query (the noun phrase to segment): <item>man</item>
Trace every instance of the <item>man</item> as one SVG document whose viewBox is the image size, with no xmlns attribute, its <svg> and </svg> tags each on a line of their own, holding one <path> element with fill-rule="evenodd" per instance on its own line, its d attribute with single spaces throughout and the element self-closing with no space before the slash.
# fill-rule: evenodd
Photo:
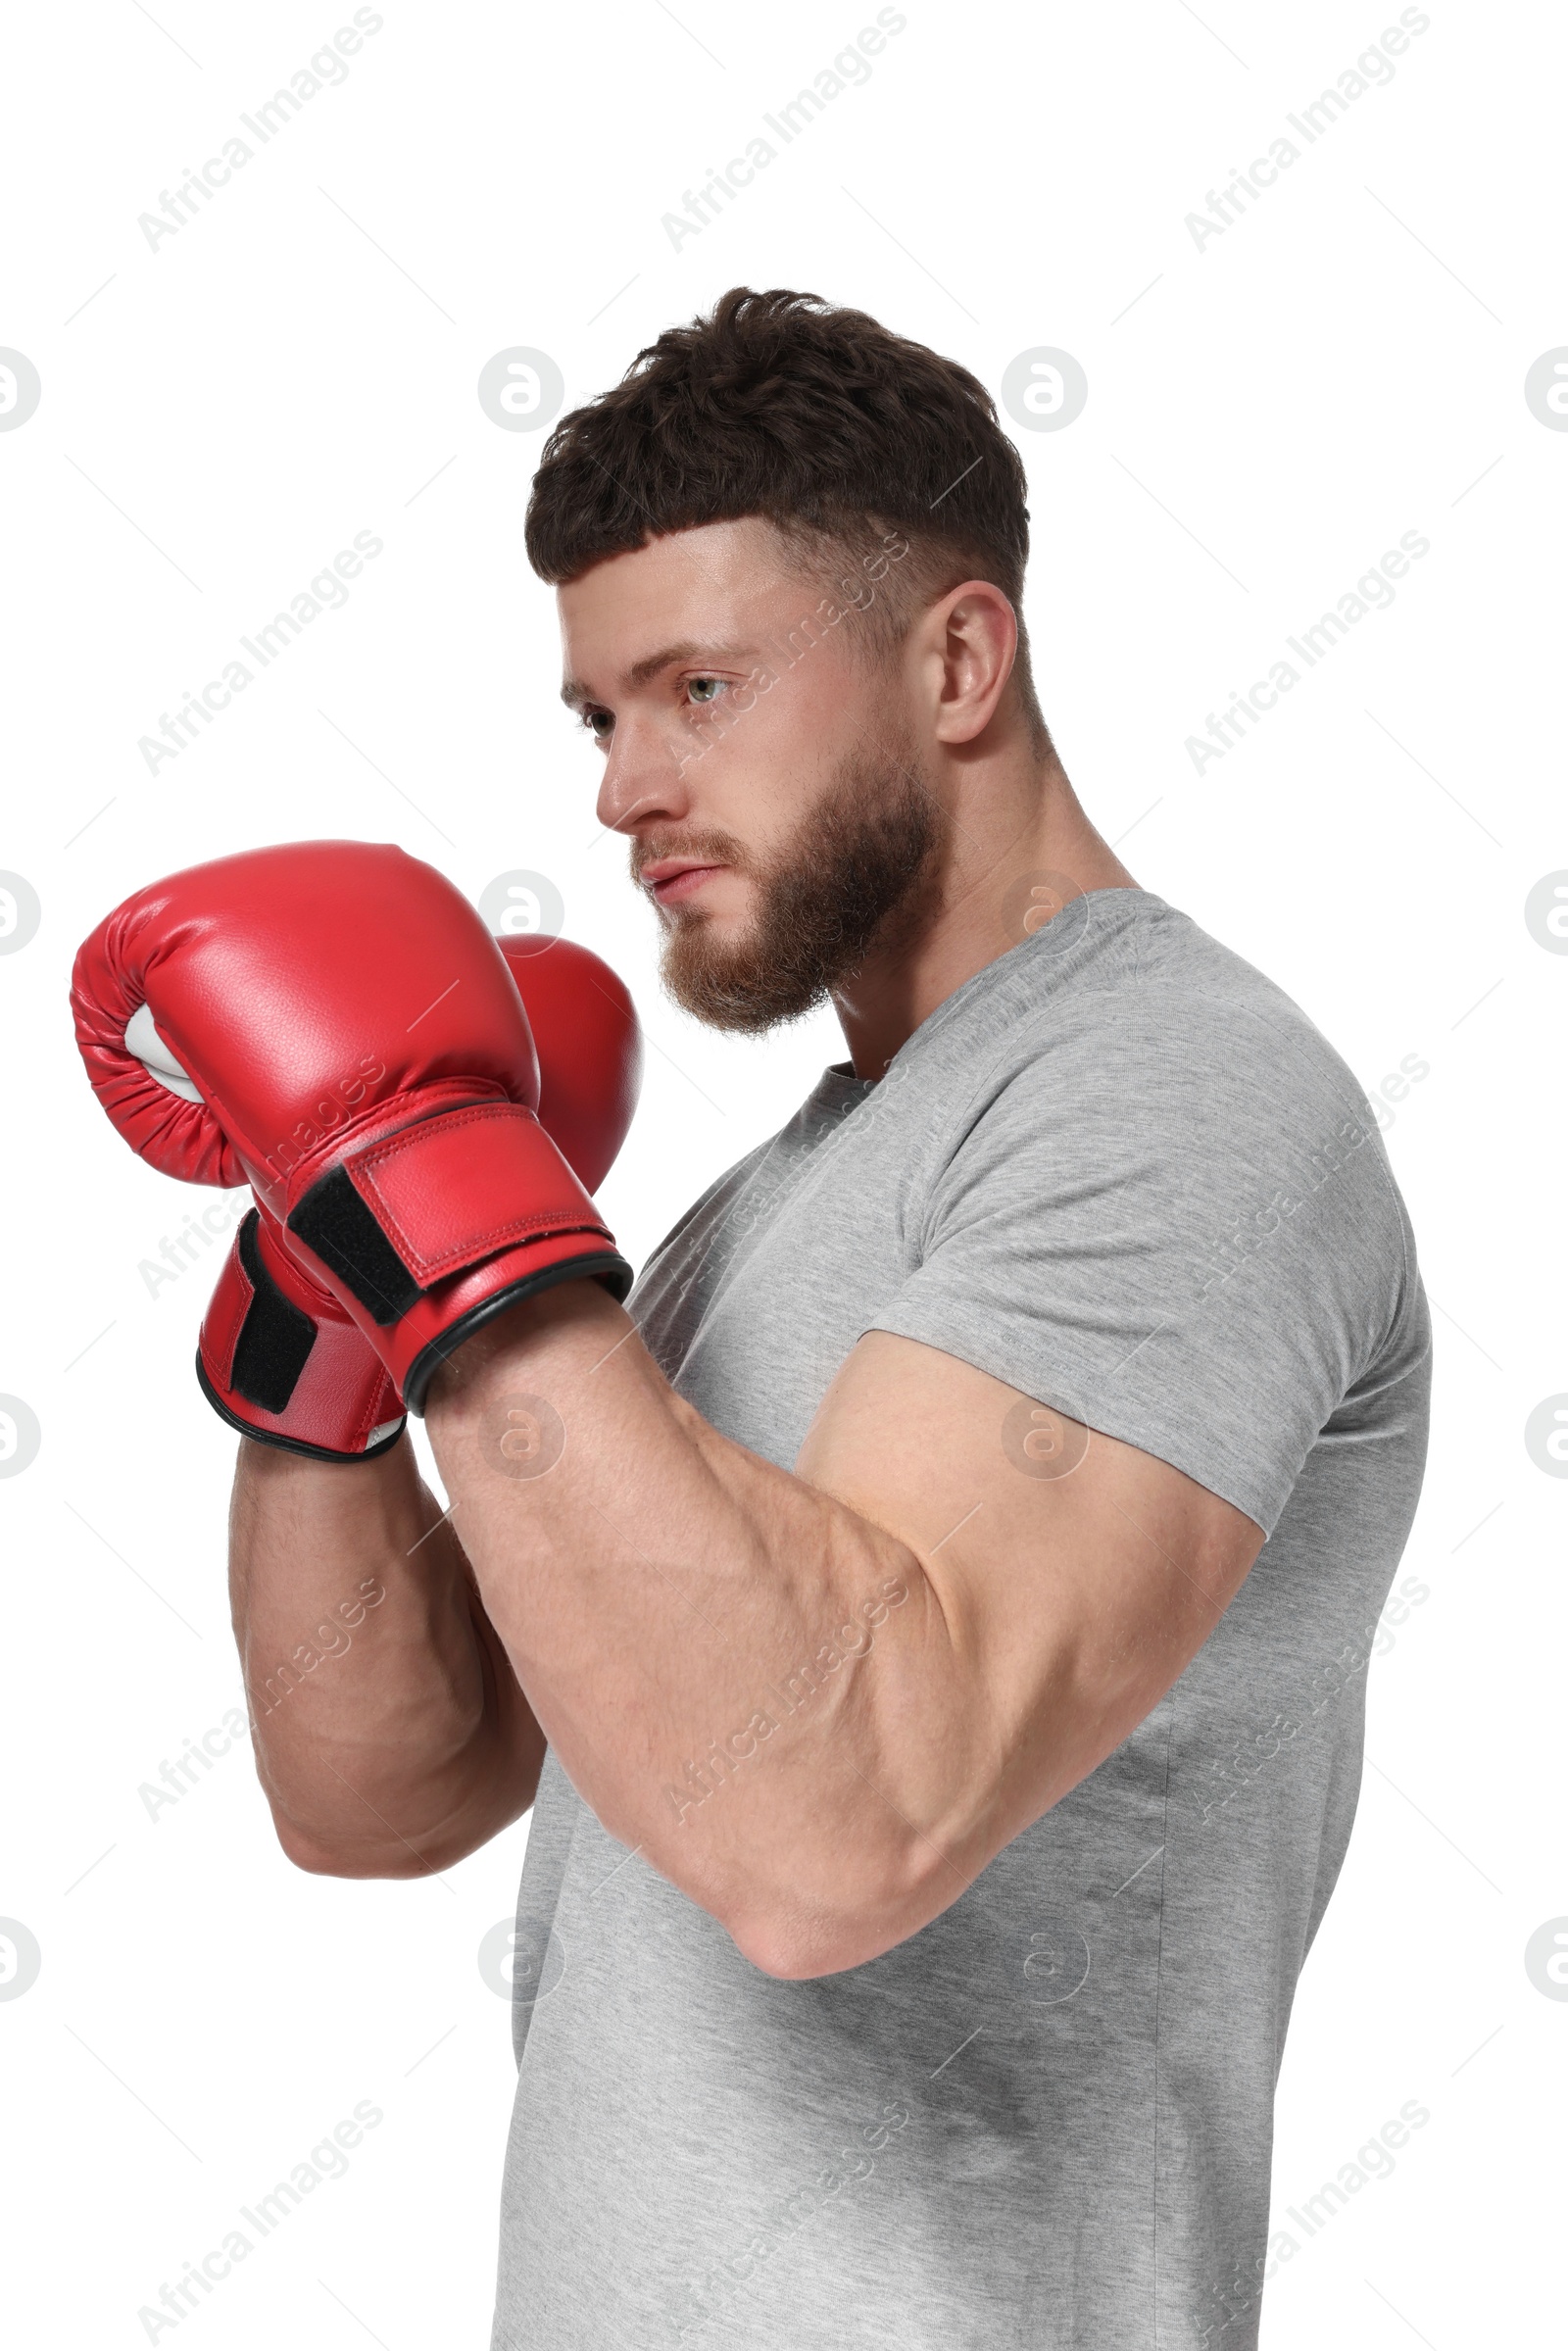
<svg viewBox="0 0 1568 2351">
<path fill-rule="evenodd" d="M 534 1806 L 518 1912 L 518 2091 L 504 2192 L 496 2344 L 577 2351 L 666 2343 L 1118 2351 L 1254 2344 L 1265 2265 L 1272 2093 L 1297 1977 L 1343 1860 L 1358 1788 L 1365 1660 L 1420 1487 L 1431 1343 L 1409 1230 L 1361 1089 L 1282 993 L 1132 879 L 1078 806 L 1039 713 L 1018 615 L 1028 536 L 1021 466 L 974 377 L 863 317 L 797 294 L 735 291 L 555 429 L 533 489 L 528 552 L 559 592 L 568 699 L 603 751 L 599 808 L 659 913 L 671 992 L 715 1025 L 760 1031 L 830 998 L 850 1048 L 780 1133 L 703 1194 L 619 1304 L 620 1258 L 564 1158 L 516 1160 L 517 1211 L 486 1263 L 447 1123 L 519 1151 L 535 1130 L 514 1021 L 439 876 L 349 848 L 342 924 L 360 893 L 409 892 L 408 952 L 442 937 L 397 1005 L 456 971 L 427 1063 L 396 1059 L 397 1145 L 424 1169 L 407 1248 L 363 1153 L 302 1121 L 300 1183 L 252 1102 L 285 1071 L 290 990 L 368 1023 L 392 986 L 298 911 L 332 845 L 199 868 L 122 909 L 78 971 L 82 1031 L 190 1083 L 188 1115 L 256 1184 L 277 1284 L 304 1274 L 367 1367 L 340 1458 L 247 1441 L 236 1473 L 232 1585 L 264 1782 L 285 1851 L 306 1870 L 405 1877 L 447 1866 Z M 375 1634 L 270 1710 L 260 1679 L 347 1595 L 376 1590 Z M 197 935 L 251 974 L 212 1042 L 214 988 L 174 976 Z M 388 1389 L 424 1412 L 451 1511 L 422 1490 Z M 210 1394 L 245 1425 L 229 1354 L 204 1338 Z"/>
</svg>

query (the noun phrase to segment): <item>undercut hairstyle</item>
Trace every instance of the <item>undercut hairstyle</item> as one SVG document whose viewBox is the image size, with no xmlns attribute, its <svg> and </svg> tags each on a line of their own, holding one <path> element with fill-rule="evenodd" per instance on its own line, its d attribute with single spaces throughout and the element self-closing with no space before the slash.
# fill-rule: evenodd
<svg viewBox="0 0 1568 2351">
<path fill-rule="evenodd" d="M 528 558 L 537 575 L 555 585 L 575 579 L 600 560 L 639 549 L 653 537 L 719 521 L 762 517 L 789 542 L 792 559 L 825 586 L 864 590 L 851 600 L 860 616 L 856 640 L 875 659 L 889 658 L 921 611 L 968 577 L 990 580 L 1009 599 L 1019 625 L 1013 679 L 1038 753 L 1053 748 L 1034 692 L 1021 605 L 1029 537 L 1025 470 L 983 383 L 958 364 L 892 332 L 866 314 L 807 293 L 735 287 L 706 317 L 667 330 L 639 353 L 619 384 L 563 417 L 550 434 L 533 484 L 524 530 Z"/>
</svg>

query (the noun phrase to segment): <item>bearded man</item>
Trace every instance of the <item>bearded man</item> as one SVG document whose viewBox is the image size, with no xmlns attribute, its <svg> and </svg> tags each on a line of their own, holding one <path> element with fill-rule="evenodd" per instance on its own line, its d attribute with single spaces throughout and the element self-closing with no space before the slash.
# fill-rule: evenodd
<svg viewBox="0 0 1568 2351">
<path fill-rule="evenodd" d="M 264 1785 L 284 1851 L 305 1871 L 408 1878 L 448 1867 L 532 1808 L 516 1929 L 517 2096 L 504 2184 L 495 2345 L 558 2351 L 692 2342 L 767 2351 L 1144 2351 L 1253 2345 L 1265 2267 L 1272 2099 L 1296 1981 L 1344 1859 L 1360 1778 L 1365 1662 L 1419 1493 L 1427 1421 L 1430 1330 L 1408 1224 L 1362 1089 L 1282 991 L 1132 877 L 1079 806 L 1040 715 L 1020 615 L 1028 536 L 1023 467 L 973 375 L 863 316 L 806 295 L 737 289 L 554 429 L 531 494 L 528 554 L 559 593 L 567 699 L 603 754 L 598 808 L 662 924 L 667 986 L 702 1020 L 758 1033 L 830 1002 L 848 1048 L 777 1135 L 706 1190 L 634 1286 L 591 1197 L 629 1116 L 635 1033 L 610 974 L 560 945 L 509 968 L 442 877 L 389 850 L 321 843 L 222 860 L 141 894 L 82 951 L 77 1023 L 106 1106 L 148 1157 L 258 1193 L 202 1346 L 208 1396 L 240 1430 L 232 1580 Z M 353 1593 L 374 1594 L 375 1632 L 273 1702 L 270 1670 Z M 451 1509 L 420 1486 L 403 1411 L 423 1411 Z"/>
</svg>

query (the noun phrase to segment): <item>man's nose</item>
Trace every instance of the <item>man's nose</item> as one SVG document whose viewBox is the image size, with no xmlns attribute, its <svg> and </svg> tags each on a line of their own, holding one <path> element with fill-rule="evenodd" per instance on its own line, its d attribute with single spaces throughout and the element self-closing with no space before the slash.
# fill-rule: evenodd
<svg viewBox="0 0 1568 2351">
<path fill-rule="evenodd" d="M 607 759 L 596 807 L 599 822 L 607 828 L 628 834 L 655 822 L 679 823 L 689 818 L 692 798 L 684 770 L 687 763 L 657 727 L 618 720 Z"/>
</svg>

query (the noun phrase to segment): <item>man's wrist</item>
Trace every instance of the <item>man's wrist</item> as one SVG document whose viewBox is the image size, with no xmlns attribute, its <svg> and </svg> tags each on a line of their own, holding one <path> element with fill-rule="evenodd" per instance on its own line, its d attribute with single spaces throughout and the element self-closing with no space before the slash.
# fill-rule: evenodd
<svg viewBox="0 0 1568 2351">
<path fill-rule="evenodd" d="M 513 1374 L 536 1373 L 543 1360 L 563 1357 L 562 1368 L 574 1376 L 619 1345 L 635 1328 L 623 1309 L 597 1279 L 581 1278 L 562 1282 L 519 1300 L 479 1329 L 435 1371 L 425 1398 L 433 1436 L 438 1422 L 463 1416 L 513 1382 Z"/>
</svg>

